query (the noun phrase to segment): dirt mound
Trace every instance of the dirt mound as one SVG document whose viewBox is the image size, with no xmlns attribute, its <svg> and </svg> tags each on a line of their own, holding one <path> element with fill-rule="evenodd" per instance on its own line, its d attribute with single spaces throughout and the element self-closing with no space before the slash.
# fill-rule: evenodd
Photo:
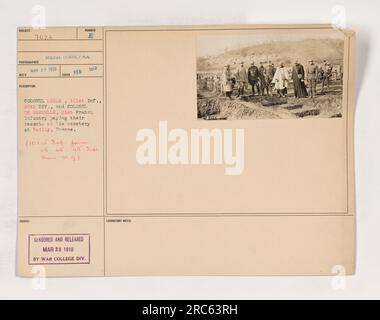
<svg viewBox="0 0 380 320">
<path fill-rule="evenodd" d="M 210 96 L 202 95 L 202 99 L 198 98 L 198 118 L 208 120 L 235 120 L 258 119 L 269 119 L 320 118 L 341 118 L 343 113 L 342 110 L 342 100 L 341 87 L 334 85 L 324 93 L 319 93 L 315 98 L 297 98 L 292 95 L 285 98 L 275 97 L 246 95 L 239 99 L 234 98 L 231 100 L 222 96 L 208 95 Z"/>
<path fill-rule="evenodd" d="M 318 98 L 319 99 L 315 101 L 314 106 L 318 108 L 320 111 L 321 116 L 326 117 L 338 118 L 342 117 L 342 101 L 341 97 L 327 96 L 323 96 Z"/>
<path fill-rule="evenodd" d="M 205 118 L 209 116 L 216 115 L 218 115 L 221 111 L 221 104 L 219 99 L 198 99 L 197 102 L 198 114 L 198 118 Z"/>
<path fill-rule="evenodd" d="M 207 119 L 214 119 L 217 115 L 217 118 L 222 119 L 235 120 L 258 119 L 275 119 L 280 117 L 264 109 L 253 108 L 244 104 L 244 102 L 222 98 L 216 98 L 214 99 L 198 99 L 198 118 Z"/>
<path fill-rule="evenodd" d="M 263 109 L 253 108 L 242 103 L 242 102 L 233 101 L 231 102 L 227 102 L 222 105 L 220 116 L 225 117 L 230 120 L 237 120 L 258 119 L 275 119 L 279 117 L 274 114 Z"/>
</svg>

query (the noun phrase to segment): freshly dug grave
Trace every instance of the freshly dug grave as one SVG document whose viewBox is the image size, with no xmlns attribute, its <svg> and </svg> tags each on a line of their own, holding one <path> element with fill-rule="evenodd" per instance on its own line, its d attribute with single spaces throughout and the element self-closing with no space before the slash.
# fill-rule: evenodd
<svg viewBox="0 0 380 320">
<path fill-rule="evenodd" d="M 320 113 L 321 117 L 326 118 L 341 118 L 342 116 L 342 98 L 334 96 L 321 96 L 323 97 L 318 97 L 313 103 L 314 107 L 317 107 L 320 111 Z"/>
<path fill-rule="evenodd" d="M 220 119 L 236 120 L 257 119 L 274 119 L 281 117 L 276 115 L 272 112 L 268 111 L 263 108 L 253 107 L 257 104 L 249 103 L 237 100 L 232 100 L 224 98 L 214 98 L 212 99 L 198 99 L 198 118 L 207 119 L 211 119 L 215 120 Z"/>
<path fill-rule="evenodd" d="M 271 105 L 273 101 L 267 98 L 259 97 L 249 97 L 243 100 L 231 100 L 223 97 L 205 98 L 198 99 L 198 118 L 208 120 L 235 120 L 258 119 L 280 119 L 303 118 L 338 118 L 342 117 L 342 101 L 341 96 L 336 96 L 322 95 L 312 99 L 305 98 L 303 99 L 297 99 L 293 97 L 289 97 L 277 104 Z"/>
</svg>

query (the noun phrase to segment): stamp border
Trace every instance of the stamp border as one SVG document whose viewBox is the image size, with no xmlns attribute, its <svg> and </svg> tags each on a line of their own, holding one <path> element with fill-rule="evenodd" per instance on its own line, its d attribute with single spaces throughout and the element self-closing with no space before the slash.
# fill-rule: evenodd
<svg viewBox="0 0 380 320">
<path fill-rule="evenodd" d="M 73 233 L 69 234 L 63 233 L 57 233 L 53 234 L 28 234 L 28 265 L 90 265 L 91 263 L 91 237 L 90 233 Z M 30 251 L 31 240 L 30 240 L 32 236 L 63 236 L 61 235 L 68 236 L 77 236 L 81 235 L 88 236 L 88 262 L 84 262 L 72 263 L 73 262 L 65 263 L 31 263 L 30 258 Z"/>
</svg>

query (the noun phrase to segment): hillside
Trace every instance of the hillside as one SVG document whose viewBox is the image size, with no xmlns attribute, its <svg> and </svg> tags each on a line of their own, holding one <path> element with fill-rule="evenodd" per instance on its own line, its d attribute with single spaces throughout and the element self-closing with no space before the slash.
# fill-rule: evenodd
<svg viewBox="0 0 380 320">
<path fill-rule="evenodd" d="M 238 63 L 244 62 L 246 67 L 250 65 L 253 60 L 258 66 L 260 62 L 266 62 L 270 60 L 276 65 L 283 61 L 286 66 L 291 66 L 296 59 L 301 63 L 306 64 L 308 60 L 313 59 L 320 64 L 323 60 L 327 60 L 334 64 L 339 64 L 343 61 L 344 41 L 335 39 L 307 39 L 309 40 L 296 41 L 270 42 L 252 46 L 245 47 L 238 49 L 230 50 L 218 55 L 197 58 L 197 72 L 214 72 L 222 70 L 223 66 L 226 64 L 233 66 Z"/>
</svg>

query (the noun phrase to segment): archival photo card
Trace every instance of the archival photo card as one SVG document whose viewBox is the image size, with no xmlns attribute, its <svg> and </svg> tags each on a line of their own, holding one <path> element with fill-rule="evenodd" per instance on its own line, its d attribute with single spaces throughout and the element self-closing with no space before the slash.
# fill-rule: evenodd
<svg viewBox="0 0 380 320">
<path fill-rule="evenodd" d="M 22 26 L 17 31 L 18 203 L 17 275 L 34 278 L 37 271 L 48 277 L 101 276 L 333 275 L 338 270 L 347 275 L 355 273 L 355 206 L 353 128 L 354 108 L 355 33 L 350 30 L 337 30 L 329 25 L 218 25 L 220 26 L 54 27 L 41 30 Z"/>
</svg>

